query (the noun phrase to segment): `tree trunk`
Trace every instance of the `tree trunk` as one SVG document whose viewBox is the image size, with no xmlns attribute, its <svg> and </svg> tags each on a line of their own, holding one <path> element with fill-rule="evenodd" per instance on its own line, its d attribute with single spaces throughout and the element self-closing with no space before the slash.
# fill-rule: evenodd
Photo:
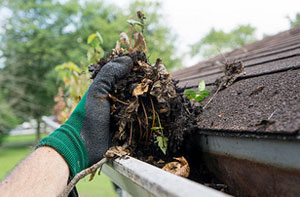
<svg viewBox="0 0 300 197">
<path fill-rule="evenodd" d="M 41 119 L 39 116 L 36 120 L 37 124 L 36 133 L 36 140 L 38 143 L 41 139 L 41 128 L 40 127 Z"/>
</svg>

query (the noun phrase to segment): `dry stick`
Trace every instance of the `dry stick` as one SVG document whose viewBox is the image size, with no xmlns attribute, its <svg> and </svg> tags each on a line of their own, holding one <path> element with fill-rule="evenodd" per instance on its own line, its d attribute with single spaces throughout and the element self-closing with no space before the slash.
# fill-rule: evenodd
<svg viewBox="0 0 300 197">
<path fill-rule="evenodd" d="M 132 144 L 132 140 L 133 130 L 133 121 L 131 121 L 130 130 L 129 144 L 130 146 Z"/>
<path fill-rule="evenodd" d="M 218 88 L 214 94 L 204 106 L 203 108 L 204 110 L 207 106 L 215 97 L 220 90 L 223 85 L 223 83 L 221 83 Z"/>
<path fill-rule="evenodd" d="M 129 105 L 131 103 L 127 103 L 123 101 L 118 99 L 118 98 L 115 97 L 110 94 L 108 94 L 108 97 L 114 101 L 117 102 L 121 103 L 125 105 Z"/>
<path fill-rule="evenodd" d="M 142 132 L 143 134 L 142 130 L 141 121 L 138 115 L 137 114 L 137 119 L 139 124 L 140 136 L 140 140 L 142 137 Z"/>
<path fill-rule="evenodd" d="M 155 123 L 155 117 L 156 119 L 155 114 L 156 113 L 153 102 L 150 96 L 151 106 L 152 104 L 153 118 L 152 125 L 150 135 L 151 138 L 153 129 L 152 128 L 154 127 Z M 147 140 L 148 142 L 148 139 Z"/>
<path fill-rule="evenodd" d="M 145 135 L 148 135 L 148 127 L 149 121 L 148 123 L 148 118 L 145 107 L 143 102 L 141 100 L 142 107 L 144 112 L 146 123 L 146 131 Z"/>
<path fill-rule="evenodd" d="M 220 90 L 224 83 L 224 82 L 220 84 L 218 88 L 214 94 L 210 99 L 205 105 L 203 108 L 204 110 L 206 108 L 208 104 L 212 101 Z M 217 49 L 221 55 L 222 55 L 225 60 L 226 64 L 228 63 L 227 59 L 223 53 L 221 52 L 219 48 L 217 48 Z"/>
<path fill-rule="evenodd" d="M 60 197 L 67 197 L 79 180 L 83 178 L 89 174 L 91 173 L 95 173 L 97 170 L 97 169 L 101 168 L 103 164 L 107 161 L 107 158 L 102 158 L 100 161 L 90 167 L 83 170 L 77 174 L 76 175 L 67 186 L 59 196 Z"/>
<path fill-rule="evenodd" d="M 144 113 L 146 121 L 146 125 L 148 126 L 148 119 L 145 107 L 142 101 L 141 102 Z"/>
</svg>

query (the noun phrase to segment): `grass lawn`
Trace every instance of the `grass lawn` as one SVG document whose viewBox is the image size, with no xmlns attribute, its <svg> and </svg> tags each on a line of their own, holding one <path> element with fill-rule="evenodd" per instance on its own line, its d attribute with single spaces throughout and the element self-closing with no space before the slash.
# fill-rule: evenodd
<svg viewBox="0 0 300 197">
<path fill-rule="evenodd" d="M 0 165 L 1 163 L 0 172 L 0 180 L 3 180 L 14 167 L 16 165 L 32 152 L 34 148 L 32 145 L 28 145 L 31 141 L 33 145 L 35 140 L 35 135 L 27 135 L 25 136 L 7 136 L 4 140 L 4 147 L 0 147 Z M 88 182 L 89 177 L 84 178 L 77 184 L 77 188 L 79 193 L 79 196 L 84 197 L 96 197 L 100 196 L 109 197 L 116 197 L 118 196 L 114 191 L 112 184 L 106 176 L 103 173 L 99 176 L 96 175 L 92 182 Z"/>
<path fill-rule="evenodd" d="M 8 143 L 21 143 L 34 142 L 36 139 L 36 135 L 34 134 L 30 134 L 28 135 L 9 136 L 5 136 L 3 143 L 5 144 Z M 48 136 L 48 134 L 44 133 L 42 133 L 41 136 L 42 138 Z"/>
</svg>

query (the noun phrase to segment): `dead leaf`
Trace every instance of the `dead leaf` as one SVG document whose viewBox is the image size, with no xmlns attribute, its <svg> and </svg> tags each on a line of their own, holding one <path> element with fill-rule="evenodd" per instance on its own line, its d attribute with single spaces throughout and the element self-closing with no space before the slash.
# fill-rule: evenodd
<svg viewBox="0 0 300 197">
<path fill-rule="evenodd" d="M 166 68 L 163 64 L 158 64 L 157 68 L 157 72 L 160 74 L 160 78 L 169 77 L 169 74 Z"/>
<path fill-rule="evenodd" d="M 148 71 L 152 69 L 150 65 L 143 61 L 138 60 L 137 62 L 139 65 L 139 66 Z"/>
<path fill-rule="evenodd" d="M 107 150 L 104 156 L 107 158 L 112 158 L 123 157 L 127 155 L 131 155 L 130 154 L 129 150 L 124 148 L 121 146 L 114 146 L 110 148 L 108 149 L 110 150 Z"/>
<path fill-rule="evenodd" d="M 128 114 L 130 114 L 135 111 L 136 113 L 138 110 L 139 105 L 138 98 L 136 98 L 133 102 L 132 101 L 126 109 L 125 116 L 127 115 L 129 117 L 131 116 Z"/>
<path fill-rule="evenodd" d="M 146 42 L 142 33 L 140 32 L 136 32 L 134 35 L 135 45 L 134 43 L 133 51 L 135 51 L 139 50 L 144 52 L 145 54 L 147 51 Z"/>
<path fill-rule="evenodd" d="M 174 174 L 180 176 L 184 177 L 188 177 L 190 173 L 190 168 L 186 159 L 182 156 L 183 157 L 173 158 L 178 161 L 174 162 L 170 162 L 165 165 L 162 169 L 166 171 Z"/>
<path fill-rule="evenodd" d="M 120 35 L 120 38 L 121 42 L 125 43 L 127 47 L 128 50 L 131 50 L 130 41 L 127 34 L 124 32 L 123 31 Z"/>
<path fill-rule="evenodd" d="M 151 83 L 153 82 L 149 79 L 145 78 L 146 79 L 143 79 L 141 83 L 137 85 L 137 87 L 133 90 L 132 95 L 134 96 L 138 96 L 142 95 L 147 92 L 148 92 L 150 82 Z"/>
<path fill-rule="evenodd" d="M 173 85 L 172 81 L 171 81 L 167 79 L 165 80 L 159 80 L 154 83 L 151 89 L 150 93 L 151 95 L 156 97 L 159 103 L 164 103 L 168 101 L 170 99 L 176 98 L 177 96 L 176 90 L 174 85 Z"/>
</svg>

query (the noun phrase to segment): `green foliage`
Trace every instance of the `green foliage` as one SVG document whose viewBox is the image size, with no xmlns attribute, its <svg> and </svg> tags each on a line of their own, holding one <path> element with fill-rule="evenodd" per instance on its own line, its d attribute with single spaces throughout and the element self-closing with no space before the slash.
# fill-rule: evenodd
<svg viewBox="0 0 300 197">
<path fill-rule="evenodd" d="M 2 143 L 4 138 L 9 130 L 16 126 L 18 123 L 19 125 L 19 121 L 17 118 L 14 114 L 12 109 L 10 105 L 9 106 L 5 100 L 4 101 L 3 95 L 0 94 L 0 146 Z"/>
<path fill-rule="evenodd" d="M 250 25 L 239 25 L 239 26 L 227 33 L 222 30 L 217 30 L 214 28 L 211 29 L 210 32 L 199 41 L 191 46 L 191 55 L 194 56 L 199 54 L 206 58 L 208 58 L 216 55 L 220 53 L 220 51 L 224 52 L 227 51 L 232 50 L 238 47 L 243 46 L 256 40 L 255 35 L 255 28 Z"/>
<path fill-rule="evenodd" d="M 103 39 L 100 33 L 98 32 L 97 32 L 90 35 L 89 36 L 87 40 L 87 43 L 91 46 L 88 50 L 87 55 L 89 65 L 90 64 L 94 64 L 102 58 L 104 54 L 104 50 L 102 49 L 101 44 L 103 44 Z"/>
<path fill-rule="evenodd" d="M 203 80 L 202 79 L 199 83 L 198 87 L 198 91 L 190 90 L 185 91 L 185 95 L 188 99 L 193 100 L 199 102 L 201 101 L 206 97 L 210 95 L 210 91 L 204 89 L 206 88 L 205 81 Z"/>
<path fill-rule="evenodd" d="M 168 143 L 168 138 L 163 136 L 157 136 L 156 139 L 156 141 L 155 141 L 158 145 L 164 154 L 166 154 Z"/>
<path fill-rule="evenodd" d="M 287 16 L 287 20 L 288 19 L 290 23 L 290 27 L 292 28 L 298 25 L 300 25 L 300 13 L 298 13 L 294 16 L 296 17 L 293 19 L 291 17 Z"/>
<path fill-rule="evenodd" d="M 10 106 L 10 110 L 14 117 L 20 120 L 25 120 L 31 118 L 38 118 L 43 115 L 51 113 L 51 109 L 54 104 L 53 97 L 57 94 L 57 90 L 63 81 L 59 80 L 57 74 L 54 69 L 56 65 L 60 65 L 65 62 L 72 60 L 73 64 L 79 67 L 86 66 L 90 63 L 94 62 L 106 53 L 110 53 L 116 42 L 119 38 L 119 33 L 128 31 L 128 24 L 125 24 L 129 17 L 119 8 L 110 4 L 104 4 L 102 0 L 96 1 L 85 1 L 79 2 L 75 0 L 59 1 L 46 0 L 40 1 L 31 0 L 25 1 L 20 1 L 2 0 L 0 8 L 5 8 L 11 11 L 11 15 L 6 19 L 1 20 L 1 29 L 3 32 L 0 36 L 0 51 L 1 59 L 4 63 L 0 70 L 0 79 L 6 82 L 0 84 L 0 89 L 6 104 Z M 143 11 L 148 17 L 145 31 L 145 35 L 150 53 L 150 59 L 154 62 L 157 57 L 161 57 L 166 65 L 169 69 L 180 65 L 179 59 L 175 57 L 176 50 L 174 43 L 175 38 L 168 27 L 164 24 L 159 3 L 137 1 L 132 3 L 128 15 L 135 15 L 137 10 Z M 94 32 L 101 32 L 101 36 L 99 33 L 89 35 Z M 88 59 L 85 57 L 88 51 Z"/>
</svg>

